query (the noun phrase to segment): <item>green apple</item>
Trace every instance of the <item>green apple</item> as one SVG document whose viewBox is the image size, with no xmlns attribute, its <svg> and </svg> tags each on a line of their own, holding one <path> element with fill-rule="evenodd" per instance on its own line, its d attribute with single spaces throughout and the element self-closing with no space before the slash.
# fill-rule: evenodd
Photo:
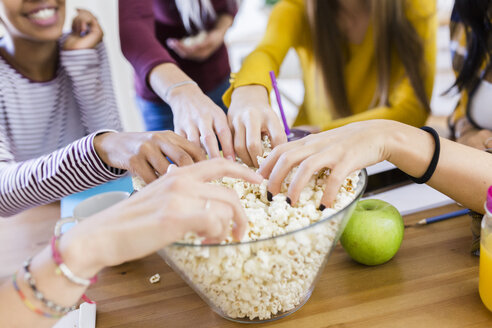
<svg viewBox="0 0 492 328">
<path fill-rule="evenodd" d="M 359 201 L 342 235 L 340 240 L 343 247 L 354 260 L 365 265 L 376 265 L 384 263 L 390 260 L 397 252 L 402 242 L 404 231 L 404 224 L 401 216 L 398 210 L 390 204 L 384 201 L 376 199 L 366 199 L 368 200 Z"/>
</svg>

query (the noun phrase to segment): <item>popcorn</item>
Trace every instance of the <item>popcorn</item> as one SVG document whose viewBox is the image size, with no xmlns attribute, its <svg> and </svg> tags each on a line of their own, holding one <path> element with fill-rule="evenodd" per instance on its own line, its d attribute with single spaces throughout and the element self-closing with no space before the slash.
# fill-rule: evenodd
<svg viewBox="0 0 492 328">
<path fill-rule="evenodd" d="M 149 278 L 149 282 L 152 284 L 158 283 L 159 282 L 161 277 L 160 278 L 160 273 L 159 275 L 158 273 L 154 275 Z"/>
<path fill-rule="evenodd" d="M 219 246 L 200 246 L 204 239 L 192 233 L 187 233 L 181 243 L 192 244 L 196 246 L 171 245 L 158 253 L 189 282 L 196 292 L 218 312 L 224 316 L 233 319 L 265 320 L 294 311 L 308 299 L 314 287 L 315 282 L 342 231 L 348 214 L 344 212 L 337 212 L 350 204 L 356 196 L 355 189 L 359 180 L 359 172 L 354 172 L 346 178 L 337 196 L 333 208 L 326 208 L 322 212 L 318 210 L 323 193 L 324 182 L 330 171 L 326 169 L 315 174 L 301 193 L 298 203 L 294 208 L 286 202 L 286 193 L 295 173 L 296 167 L 282 183 L 281 192 L 273 197 L 270 203 L 267 198 L 267 179 L 257 186 L 241 180 L 228 177 L 212 182 L 235 190 L 248 218 L 248 228 L 241 242 L 229 245 L 233 240 L 231 235 Z M 263 141 L 264 154 L 257 159 L 261 163 L 271 151 L 270 143 L 266 137 Z M 314 224 L 327 217 L 334 215 L 331 219 L 318 224 Z"/>
</svg>

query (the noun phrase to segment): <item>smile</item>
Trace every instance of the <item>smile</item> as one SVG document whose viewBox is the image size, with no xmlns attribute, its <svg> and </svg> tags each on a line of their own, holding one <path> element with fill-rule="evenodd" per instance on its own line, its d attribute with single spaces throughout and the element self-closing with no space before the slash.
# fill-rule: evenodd
<svg viewBox="0 0 492 328">
<path fill-rule="evenodd" d="M 34 11 L 33 11 L 26 15 L 29 20 L 33 23 L 40 26 L 47 27 L 45 26 L 50 26 L 56 23 L 58 19 L 57 10 L 56 8 L 41 8 Z"/>
</svg>

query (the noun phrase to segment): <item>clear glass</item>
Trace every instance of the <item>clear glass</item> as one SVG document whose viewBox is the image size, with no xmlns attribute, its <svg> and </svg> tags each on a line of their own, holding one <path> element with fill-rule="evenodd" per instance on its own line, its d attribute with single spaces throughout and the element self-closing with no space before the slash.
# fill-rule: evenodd
<svg viewBox="0 0 492 328">
<path fill-rule="evenodd" d="M 307 302 L 332 251 L 336 245 L 358 201 L 364 192 L 367 182 L 367 172 L 362 169 L 356 189 L 355 199 L 342 210 L 307 227 L 271 238 L 247 242 L 221 245 L 197 245 L 176 243 L 158 252 L 164 259 L 198 294 L 216 313 L 229 320 L 243 323 L 264 322 L 275 320 L 287 316 L 300 308 Z"/>
<path fill-rule="evenodd" d="M 479 291 L 482 301 L 487 308 L 492 312 L 492 215 L 485 205 L 486 213 L 482 219 L 480 239 L 480 255 L 479 278 Z"/>
</svg>

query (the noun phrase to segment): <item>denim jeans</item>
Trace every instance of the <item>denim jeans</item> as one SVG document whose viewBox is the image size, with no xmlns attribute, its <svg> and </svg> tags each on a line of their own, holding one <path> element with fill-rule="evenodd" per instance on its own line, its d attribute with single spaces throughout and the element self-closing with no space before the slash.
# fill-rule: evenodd
<svg viewBox="0 0 492 328">
<path fill-rule="evenodd" d="M 173 118 L 173 114 L 170 106 L 163 101 L 157 103 L 149 101 L 137 96 L 136 102 L 141 112 L 145 126 L 145 131 L 174 130 Z M 205 94 L 226 113 L 227 113 L 227 109 L 222 100 L 222 96 L 229 87 L 229 78 L 227 78 L 215 89 Z"/>
</svg>

